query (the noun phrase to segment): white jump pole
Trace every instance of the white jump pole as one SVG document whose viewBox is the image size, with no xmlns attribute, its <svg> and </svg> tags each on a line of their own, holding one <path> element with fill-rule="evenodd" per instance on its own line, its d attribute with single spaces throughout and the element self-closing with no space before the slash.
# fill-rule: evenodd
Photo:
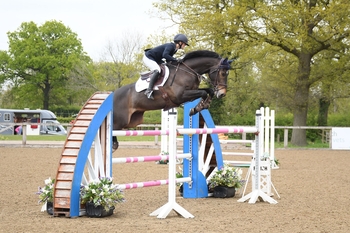
<svg viewBox="0 0 350 233">
<path fill-rule="evenodd" d="M 161 114 L 161 130 L 164 130 L 169 128 L 169 124 L 168 111 L 163 111 L 162 109 Z M 166 152 L 168 152 L 169 148 L 168 147 L 168 136 L 166 135 L 161 135 L 161 153 Z"/>
<path fill-rule="evenodd" d="M 269 202 L 271 204 L 277 204 L 278 202 L 269 196 L 264 192 L 261 189 L 261 169 L 260 163 L 261 161 L 262 153 L 264 153 L 263 145 L 264 135 L 261 133 L 264 132 L 264 127 L 262 114 L 259 109 L 256 112 L 256 127 L 258 130 L 258 135 L 255 136 L 255 146 L 256 148 L 254 152 L 255 155 L 254 158 L 255 161 L 253 162 L 252 166 L 254 166 L 253 170 L 255 182 L 254 181 L 254 186 L 252 192 L 244 196 L 237 201 L 240 202 L 244 202 L 250 199 L 248 203 L 251 204 L 257 203 L 256 202 L 259 197 L 265 201 L 265 202 Z"/>
<path fill-rule="evenodd" d="M 182 207 L 176 202 L 176 179 L 175 175 L 176 171 L 176 156 L 177 152 L 176 145 L 177 130 L 176 132 L 177 120 L 177 112 L 175 108 L 169 110 L 168 114 L 169 118 L 169 171 L 168 197 L 168 203 L 167 203 L 150 214 L 150 216 L 157 216 L 157 218 L 166 218 L 171 211 L 173 210 L 185 218 L 193 218 L 195 217 Z"/>
</svg>

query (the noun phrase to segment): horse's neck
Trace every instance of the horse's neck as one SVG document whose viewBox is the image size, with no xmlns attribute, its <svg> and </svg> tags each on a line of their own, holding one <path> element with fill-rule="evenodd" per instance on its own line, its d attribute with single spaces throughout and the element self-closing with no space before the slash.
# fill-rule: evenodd
<svg viewBox="0 0 350 233">
<path fill-rule="evenodd" d="M 216 66 L 218 62 L 217 59 L 212 58 L 202 59 L 203 60 L 196 58 L 198 59 L 193 59 L 189 60 L 188 65 L 190 68 L 197 72 L 197 73 L 202 74 L 209 71 L 210 68 Z M 186 61 L 185 62 L 186 64 Z"/>
</svg>

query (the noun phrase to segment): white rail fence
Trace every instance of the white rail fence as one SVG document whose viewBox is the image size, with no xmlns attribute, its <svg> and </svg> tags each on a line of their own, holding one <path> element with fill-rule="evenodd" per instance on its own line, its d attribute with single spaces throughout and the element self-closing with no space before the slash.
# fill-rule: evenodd
<svg viewBox="0 0 350 233">
<path fill-rule="evenodd" d="M 289 135 L 290 131 L 288 130 L 299 129 L 314 130 L 319 129 L 317 130 L 322 130 L 322 142 L 329 143 L 329 148 L 332 148 L 332 130 L 333 126 L 299 126 L 275 126 L 275 129 L 284 129 L 283 138 L 283 142 L 284 148 L 288 148 L 289 139 Z M 36 125 L 53 125 L 55 126 L 60 124 L 31 123 L 0 123 L 0 137 L 2 131 L 10 127 L 14 127 L 16 125 L 29 125 L 27 124 Z M 161 129 L 161 124 L 142 124 L 138 126 L 137 125 L 136 129 L 153 129 L 157 130 Z M 22 145 L 26 145 L 27 138 L 26 127 L 23 127 L 22 140 Z M 153 136 L 155 145 L 160 145 L 160 136 L 156 135 L 157 136 Z M 72 124 L 67 123 L 62 123 L 61 125 L 67 128 L 68 133 Z M 276 134 L 275 142 L 280 142 L 281 135 Z M 246 133 L 241 133 L 241 139 L 246 141 Z M 216 127 L 233 127 L 231 126 L 219 125 Z M 180 128 L 183 126 L 179 125 L 177 126 Z M 347 128 L 345 127 L 336 127 L 339 128 Z M 243 126 L 246 127 L 251 127 L 249 126 Z M 48 136 L 48 141 L 50 140 Z M 2 135 L 5 136 L 7 135 Z"/>
</svg>

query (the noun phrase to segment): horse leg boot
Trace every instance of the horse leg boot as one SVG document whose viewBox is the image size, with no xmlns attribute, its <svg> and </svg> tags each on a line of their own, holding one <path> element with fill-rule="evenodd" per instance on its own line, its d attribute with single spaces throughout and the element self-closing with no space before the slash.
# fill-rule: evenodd
<svg viewBox="0 0 350 233">
<path fill-rule="evenodd" d="M 149 98 L 147 99 L 154 99 L 152 95 L 153 91 L 153 87 L 157 80 L 159 75 L 159 71 L 157 70 L 155 70 L 150 79 L 149 85 L 144 94 Z"/>
<path fill-rule="evenodd" d="M 209 95 L 205 100 L 201 99 L 200 101 L 194 109 L 193 107 L 190 111 L 190 116 L 191 116 L 199 112 L 204 109 L 208 109 L 210 106 L 210 102 L 211 104 L 212 99 Z"/>
<path fill-rule="evenodd" d="M 193 108 L 190 110 L 190 116 L 192 116 L 201 111 L 203 108 L 204 102 L 202 98 L 199 103 Z"/>
</svg>

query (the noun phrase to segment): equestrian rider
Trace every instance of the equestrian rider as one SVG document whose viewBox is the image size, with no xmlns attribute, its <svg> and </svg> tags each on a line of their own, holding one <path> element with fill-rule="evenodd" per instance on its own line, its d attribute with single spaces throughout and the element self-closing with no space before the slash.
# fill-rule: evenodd
<svg viewBox="0 0 350 233">
<path fill-rule="evenodd" d="M 174 38 L 174 42 L 166 43 L 151 49 L 145 50 L 145 54 L 143 58 L 144 64 L 151 70 L 153 70 L 153 73 L 150 79 L 149 86 L 144 94 L 150 99 L 154 99 L 152 95 L 153 91 L 153 87 L 157 80 L 161 70 L 159 66 L 163 62 L 163 58 L 168 62 L 175 61 L 179 61 L 172 56 L 177 52 L 178 49 L 184 49 L 187 44 L 188 47 L 188 41 L 187 37 L 183 34 L 177 34 Z"/>
</svg>

